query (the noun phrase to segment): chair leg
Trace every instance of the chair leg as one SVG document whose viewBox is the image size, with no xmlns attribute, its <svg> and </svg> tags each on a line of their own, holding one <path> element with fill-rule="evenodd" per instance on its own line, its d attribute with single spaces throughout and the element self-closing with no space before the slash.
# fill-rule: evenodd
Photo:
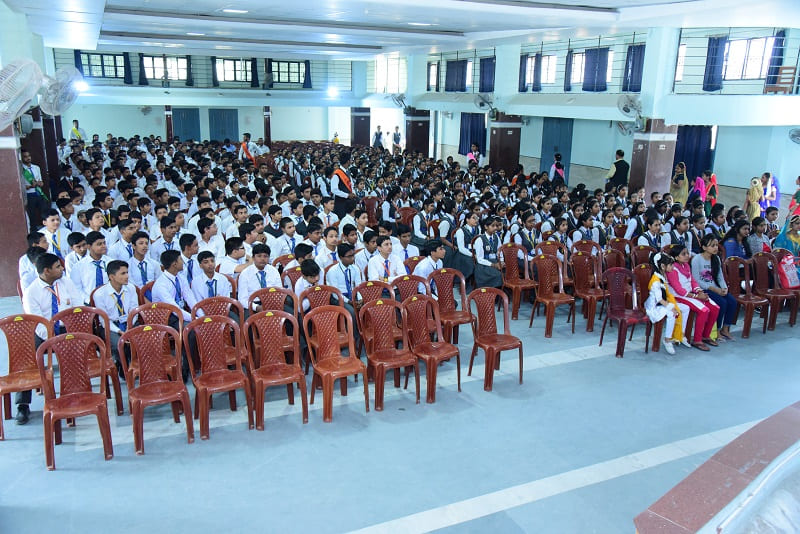
<svg viewBox="0 0 800 534">
<path fill-rule="evenodd" d="M 544 335 L 546 339 L 552 337 L 553 324 L 554 322 L 555 306 L 549 303 L 545 305 L 546 323 L 545 331 Z"/>
<path fill-rule="evenodd" d="M 300 390 L 301 398 L 302 412 L 303 422 L 305 425 L 308 421 L 308 406 L 306 384 L 305 379 L 301 378 L 298 382 L 298 389 Z M 263 409 L 262 411 L 262 418 L 263 416 Z"/>
<path fill-rule="evenodd" d="M 623 321 L 619 321 L 618 332 L 618 339 L 616 352 L 616 356 L 619 358 L 623 357 L 626 338 L 627 324 Z"/>
<path fill-rule="evenodd" d="M 245 375 L 244 380 L 242 387 L 244 389 L 248 419 L 248 429 L 250 430 L 254 428 L 254 409 L 253 396 L 251 390 L 249 379 Z"/>
<path fill-rule="evenodd" d="M 574 300 L 570 305 L 572 318 L 572 334 L 576 333 L 575 332 L 576 314 L 576 304 Z"/>
<path fill-rule="evenodd" d="M 426 372 L 426 403 L 434 403 L 435 401 L 436 381 L 438 368 L 438 364 L 434 358 L 424 359 Z"/>
<path fill-rule="evenodd" d="M 366 366 L 362 371 L 365 402 L 365 407 L 367 414 L 369 411 L 369 399 L 368 382 L 367 371 Z"/>
<path fill-rule="evenodd" d="M 471 373 L 474 359 L 477 353 L 478 348 L 477 344 L 473 344 L 473 349 L 470 358 L 468 370 L 468 376 L 471 376 Z"/>
<path fill-rule="evenodd" d="M 523 352 L 522 347 L 520 344 L 519 351 L 519 384 L 523 384 Z"/>
<path fill-rule="evenodd" d="M 394 370 L 393 371 L 394 388 L 400 388 L 401 370 L 402 369 L 398 368 Z M 406 383 L 406 388 L 407 386 L 407 381 Z"/>
<path fill-rule="evenodd" d="M 199 398 L 199 416 L 201 440 L 205 440 L 209 439 L 209 414 L 210 394 L 204 389 L 202 390 L 198 390 L 197 395 Z"/>
<path fill-rule="evenodd" d="M 113 446 L 107 407 L 103 404 L 98 411 L 97 416 L 100 432 L 103 444 L 105 460 L 107 461 L 113 459 Z M 140 419 L 143 425 L 143 416 Z M 140 407 L 140 413 L 142 410 Z"/>
<path fill-rule="evenodd" d="M 134 443 L 135 453 L 138 455 L 144 455 L 143 430 L 143 407 L 141 402 L 135 402 L 133 404 L 131 413 L 134 438 Z M 175 411 L 173 405 L 173 412 Z"/>
<path fill-rule="evenodd" d="M 587 318 L 586 331 L 589 332 L 593 332 L 593 329 L 596 312 L 596 308 L 597 302 L 595 298 L 591 298 L 587 300 L 589 301 L 584 300 L 586 307 L 586 320 Z"/>
<path fill-rule="evenodd" d="M 511 319 L 514 320 L 518 319 L 518 313 L 520 305 L 521 295 L 521 289 L 516 287 L 512 288 L 512 312 Z"/>
<path fill-rule="evenodd" d="M 52 415 L 49 412 L 45 411 L 43 419 L 44 429 L 44 443 L 46 459 L 46 465 L 48 470 L 55 470 L 54 447 L 54 432 Z"/>
<path fill-rule="evenodd" d="M 771 309 L 771 304 L 767 304 L 767 305 L 762 306 L 761 316 L 760 316 L 764 321 L 762 332 L 762 333 L 766 333 L 768 327 L 768 323 L 769 309 Z"/>
<path fill-rule="evenodd" d="M 645 349 L 645 353 L 648 353 L 649 345 L 650 341 L 650 337 L 652 329 L 652 324 L 649 320 L 646 324 L 646 336 Z"/>
<path fill-rule="evenodd" d="M 793 327 L 796 323 L 797 316 L 798 312 L 798 299 L 797 295 L 794 295 L 789 301 L 790 305 L 791 303 L 789 324 Z"/>
<path fill-rule="evenodd" d="M 374 407 L 376 411 L 382 411 L 383 409 L 384 392 L 385 376 L 386 372 L 385 367 L 381 366 L 374 366 L 375 388 L 375 394 Z"/>
<path fill-rule="evenodd" d="M 749 338 L 753 317 L 755 310 L 753 305 L 749 305 L 745 307 L 745 314 L 743 323 L 742 334 L 742 338 Z"/>
<path fill-rule="evenodd" d="M 228 392 L 230 408 L 231 411 L 236 411 L 237 407 L 236 398 L 236 390 L 232 390 Z"/>
<path fill-rule="evenodd" d="M 255 394 L 255 424 L 256 430 L 260 431 L 264 431 L 264 402 L 265 388 L 259 385 L 256 389 Z"/>
<path fill-rule="evenodd" d="M 456 325 L 452 327 L 451 332 L 452 341 L 450 341 L 451 343 L 456 345 L 458 344 L 459 334 L 459 327 L 460 326 Z"/>
<path fill-rule="evenodd" d="M 314 400 L 315 392 L 319 379 L 319 375 L 317 375 L 315 371 L 312 375 L 312 379 L 310 397 L 309 402 L 312 406 L 314 404 Z"/>
<path fill-rule="evenodd" d="M 419 364 L 418 359 L 413 367 L 415 376 L 416 398 L 416 404 L 420 404 L 420 387 Z"/>
<path fill-rule="evenodd" d="M 486 391 L 492 391 L 493 383 L 493 378 L 495 365 L 494 360 L 497 357 L 494 350 L 490 349 L 485 349 L 485 366 L 484 389 Z"/>
<path fill-rule="evenodd" d="M 663 338 L 664 332 L 663 332 L 665 324 L 666 319 L 663 319 L 657 322 L 656 321 L 653 331 L 652 352 L 659 352 L 660 348 L 661 340 Z M 671 337 L 672 333 L 669 334 Z"/>
<path fill-rule="evenodd" d="M 3 413 L 0 413 L 0 441 L 4 440 L 3 416 Z M 0 411 L 4 410 L 7 415 L 9 411 L 9 409 L 5 408 L 0 408 Z"/>
<path fill-rule="evenodd" d="M 461 385 L 460 358 L 460 354 L 457 353 L 456 357 L 457 373 L 457 379 L 458 391 L 461 392 Z"/>
<path fill-rule="evenodd" d="M 323 395 L 323 422 L 332 422 L 332 409 L 333 397 L 334 379 L 329 375 L 322 377 Z"/>
<path fill-rule="evenodd" d="M 54 432 L 55 440 L 55 444 L 58 445 L 62 443 L 62 424 L 60 419 L 56 419 L 53 423 Z"/>
<path fill-rule="evenodd" d="M 194 435 L 193 420 L 191 416 L 189 415 L 191 410 L 191 401 L 188 392 L 184 390 L 181 395 L 181 403 L 182 403 L 187 430 L 187 439 L 188 443 L 194 443 Z"/>
<path fill-rule="evenodd" d="M 290 383 L 286 385 L 287 389 L 287 391 L 288 401 L 290 405 L 294 405 L 294 390 L 293 385 L 294 384 Z"/>
<path fill-rule="evenodd" d="M 123 415 L 124 411 L 122 398 L 120 381 L 116 371 L 116 367 L 114 367 L 114 371 L 107 373 L 110 377 L 111 383 L 113 387 L 117 413 L 118 416 Z"/>
<path fill-rule="evenodd" d="M 341 396 L 346 397 L 347 395 L 347 377 L 344 377 L 344 378 L 340 380 L 340 392 Z"/>
<path fill-rule="evenodd" d="M 8 420 L 12 419 L 12 405 L 10 392 L 3 395 L 3 401 L 4 419 Z"/>
</svg>

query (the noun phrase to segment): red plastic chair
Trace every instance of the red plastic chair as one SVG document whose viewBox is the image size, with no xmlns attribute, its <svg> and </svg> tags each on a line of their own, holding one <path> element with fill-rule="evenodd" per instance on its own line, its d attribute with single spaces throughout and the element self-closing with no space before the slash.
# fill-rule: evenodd
<svg viewBox="0 0 800 534">
<path fill-rule="evenodd" d="M 310 310 L 318 307 L 332 304 L 332 300 L 336 301 L 336 305 L 343 306 L 344 302 L 343 296 L 340 290 L 334 286 L 322 285 L 317 285 L 306 288 L 298 297 L 298 306 L 302 306 L 302 303 L 307 299 L 310 305 Z"/>
<path fill-rule="evenodd" d="M 181 358 L 176 358 L 178 368 L 176 376 L 169 378 L 163 364 L 161 351 L 166 342 L 176 347 L 176 353 L 181 354 L 181 338 L 177 331 L 167 326 L 159 325 L 148 325 L 136 327 L 123 333 L 118 342 L 118 352 L 123 355 L 126 345 L 139 362 L 140 372 L 138 383 L 130 370 L 126 368 L 125 373 L 132 419 L 133 423 L 134 445 L 137 456 L 144 454 L 143 424 L 145 407 L 169 403 L 172 405 L 173 417 L 176 423 L 180 423 L 179 405 L 185 415 L 188 443 L 194 443 L 194 434 L 190 399 L 188 391 L 180 378 Z"/>
<path fill-rule="evenodd" d="M 599 344 L 601 347 L 606 326 L 609 321 L 618 322 L 618 339 L 616 351 L 616 357 L 623 358 L 627 331 L 628 326 L 642 323 L 646 324 L 646 336 L 645 353 L 649 351 L 649 342 L 652 326 L 648 316 L 638 307 L 637 302 L 636 278 L 630 270 L 622 268 L 610 268 L 602 274 L 602 281 L 609 295 L 609 305 L 601 332 Z M 632 309 L 627 306 L 628 286 L 632 286 Z"/>
<path fill-rule="evenodd" d="M 418 263 L 422 261 L 425 258 L 422 256 L 413 256 L 406 259 L 403 263 L 406 268 L 408 273 L 413 273 Z"/>
<path fill-rule="evenodd" d="M 730 293 L 737 300 L 737 319 L 740 308 L 745 307 L 745 316 L 743 321 L 742 338 L 749 338 L 756 307 L 761 307 L 761 316 L 764 320 L 762 333 L 766 333 L 768 325 L 769 309 L 769 299 L 753 294 L 753 287 L 750 269 L 750 261 L 735 256 L 726 259 L 722 264 L 723 274 Z"/>
<path fill-rule="evenodd" d="M 259 311 L 285 311 L 287 306 L 292 306 L 294 315 L 298 316 L 298 306 L 297 299 L 292 290 L 281 287 L 269 287 L 256 290 L 250 296 L 248 300 L 248 309 L 252 312 L 256 303 L 260 304 L 261 308 Z"/>
<path fill-rule="evenodd" d="M 569 254 L 567 247 L 562 243 L 558 241 L 544 241 L 539 243 L 534 247 L 534 252 L 537 256 L 542 255 L 547 255 L 559 259 L 562 276 L 562 282 L 564 287 L 573 287 L 573 281 L 567 269 Z M 537 274 L 537 288 L 540 281 Z M 561 259 L 557 258 L 560 253 Z"/>
<path fill-rule="evenodd" d="M 294 395 L 293 384 L 297 384 L 301 394 L 303 423 L 308 423 L 308 408 L 305 375 L 300 364 L 299 331 L 297 320 L 292 316 L 282 311 L 267 311 L 251 315 L 244 324 L 245 340 L 251 360 L 252 373 L 251 377 L 255 390 L 255 412 L 256 430 L 264 431 L 264 403 L 265 391 L 269 386 L 286 385 L 288 394 L 289 404 L 294 405 Z M 293 357 L 288 364 L 284 347 L 291 343 Z M 286 322 L 292 326 L 292 335 L 287 335 Z M 257 344 L 251 344 L 250 339 L 255 340 Z"/>
<path fill-rule="evenodd" d="M 324 269 L 323 274 L 322 280 L 323 284 L 327 284 L 327 275 L 328 271 L 337 266 L 340 263 L 337 261 L 335 261 L 329 265 Z"/>
<path fill-rule="evenodd" d="M 604 262 L 606 270 L 613 268 L 626 268 L 626 254 L 619 251 L 615 249 L 608 249 L 605 253 L 603 257 Z"/>
<path fill-rule="evenodd" d="M 570 260 L 574 278 L 574 293 L 576 298 L 580 298 L 583 302 L 583 315 L 587 319 L 586 332 L 592 332 L 598 302 L 601 302 L 601 317 L 602 315 L 602 307 L 608 294 L 601 286 L 599 281 L 600 275 L 600 258 L 579 250 L 574 252 Z"/>
<path fill-rule="evenodd" d="M 105 342 L 107 354 L 111 355 L 111 347 L 108 333 L 110 332 L 110 321 L 108 316 L 103 310 L 89 306 L 83 306 L 62 310 L 51 318 L 53 325 L 60 322 L 67 333 L 83 333 L 94 335 L 98 332 L 100 326 L 106 334 Z M 89 362 L 90 378 L 99 377 L 106 382 L 110 381 L 113 386 L 117 415 L 122 415 L 124 411 L 120 383 L 116 365 L 109 356 L 104 368 L 101 364 L 101 359 L 95 358 Z M 110 394 L 107 383 L 106 392 Z"/>
<path fill-rule="evenodd" d="M 580 252 L 591 255 L 596 256 L 602 254 L 602 249 L 598 243 L 592 240 L 587 240 L 583 239 L 575 242 L 573 242 L 571 253 Z"/>
<path fill-rule="evenodd" d="M 303 317 L 303 326 L 308 343 L 314 374 L 311 387 L 310 404 L 314 404 L 314 395 L 317 384 L 321 382 L 323 390 L 323 422 L 332 422 L 333 394 L 334 384 L 337 379 L 345 379 L 349 376 L 361 374 L 363 376 L 366 411 L 369 412 L 369 403 L 367 369 L 357 356 L 353 339 L 353 327 L 351 315 L 342 307 L 329 305 L 313 309 Z M 348 356 L 342 354 L 338 339 L 341 331 L 348 332 Z"/>
<path fill-rule="evenodd" d="M 62 442 L 61 420 L 93 415 L 97 417 L 106 460 L 113 459 L 113 448 L 106 400 L 107 386 L 104 380 L 99 381 L 99 394 L 92 391 L 90 366 L 96 354 L 100 354 L 100 368 L 106 368 L 110 360 L 105 342 L 94 335 L 83 333 L 69 333 L 50 338 L 40 345 L 36 353 L 36 360 L 45 397 L 43 416 L 46 462 L 48 470 L 55 470 L 54 446 Z M 60 377 L 60 389 L 57 396 L 54 382 L 55 368 L 57 364 Z"/>
<path fill-rule="evenodd" d="M 236 317 L 237 324 L 244 325 L 244 308 L 238 300 L 223 296 L 216 296 L 204 299 L 195 304 L 191 311 L 191 319 L 194 320 L 198 317 L 198 312 L 202 311 L 205 317 L 213 315 L 225 317 L 229 317 L 233 313 Z M 248 361 L 247 358 L 247 352 L 242 342 L 234 345 L 233 341 L 229 339 L 225 341 L 225 352 L 227 361 L 229 366 L 236 365 L 246 366 Z"/>
<path fill-rule="evenodd" d="M 8 374 L 0 377 L 0 394 L 3 398 L 3 406 L 4 416 L 0 411 L 0 440 L 4 440 L 3 419 L 12 419 L 12 412 L 11 393 L 43 388 L 43 383 L 36 362 L 36 330 L 39 325 L 46 329 L 46 338 L 51 338 L 53 334 L 53 327 L 51 322 L 37 315 L 25 314 L 18 314 L 0 319 L 0 328 L 5 336 L 8 348 Z"/>
<path fill-rule="evenodd" d="M 425 362 L 426 370 L 426 403 L 435 403 L 436 382 L 438 367 L 442 362 L 451 360 L 455 356 L 459 392 L 461 391 L 460 376 L 460 356 L 458 348 L 453 344 L 443 341 L 443 337 L 437 301 L 430 297 L 421 295 L 414 295 L 405 300 L 402 305 L 407 317 L 409 346 L 414 355 Z"/>
<path fill-rule="evenodd" d="M 476 306 L 476 319 L 472 324 L 474 342 L 468 372 L 468 377 L 471 373 L 474 359 L 479 348 L 483 349 L 486 358 L 485 363 L 484 391 L 491 391 L 493 386 L 493 379 L 495 367 L 499 369 L 500 355 L 502 351 L 515 349 L 519 349 L 519 383 L 522 384 L 523 376 L 523 359 L 522 344 L 519 338 L 511 335 L 509 325 L 508 298 L 504 292 L 495 288 L 477 288 L 467 298 L 467 309 L 471 309 L 473 301 Z M 499 334 L 494 309 L 495 301 L 500 297 L 503 309 L 504 329 L 503 334 Z"/>
<path fill-rule="evenodd" d="M 622 224 L 618 224 L 614 225 L 614 232 L 616 237 L 620 238 L 624 238 L 625 235 L 627 231 L 627 224 L 621 223 Z"/>
<path fill-rule="evenodd" d="M 759 252 L 754 254 L 751 259 L 755 275 L 753 291 L 756 295 L 766 298 L 769 302 L 769 317 L 768 330 L 775 330 L 777 315 L 785 303 L 790 309 L 789 325 L 794 327 L 798 310 L 798 293 L 790 289 L 783 289 L 780 284 L 780 277 L 774 274 L 778 264 L 776 258 L 772 253 Z"/>
<path fill-rule="evenodd" d="M 288 284 L 288 289 L 294 289 L 296 282 L 302 277 L 301 266 L 297 266 L 292 268 L 283 270 L 281 279 L 285 288 Z"/>
<path fill-rule="evenodd" d="M 556 308 L 561 305 L 568 305 L 570 308 L 567 321 L 572 317 L 572 331 L 574 335 L 575 323 L 575 298 L 564 293 L 563 272 L 564 268 L 557 257 L 544 254 L 539 254 L 531 262 L 537 271 L 538 283 L 538 289 L 529 324 L 530 328 L 540 303 L 545 306 L 546 323 L 544 336 L 548 338 L 552 337 L 552 329 L 554 321 Z"/>
<path fill-rule="evenodd" d="M 189 358 L 190 374 L 196 390 L 195 415 L 199 417 L 201 439 L 209 439 L 209 415 L 211 394 L 228 391 L 231 410 L 236 411 L 235 389 L 244 389 L 247 404 L 248 428 L 253 429 L 253 406 L 250 381 L 241 368 L 229 369 L 224 347 L 226 340 L 234 339 L 235 344 L 242 342 L 238 325 L 230 317 L 208 316 L 196 319 L 185 326 L 182 333 L 183 346 L 190 350 L 189 335 L 195 333 L 197 354 Z M 200 363 L 200 369 L 195 369 L 194 362 L 195 357 Z"/>
<path fill-rule="evenodd" d="M 631 255 L 632 259 L 632 266 L 634 266 L 645 263 L 649 264 L 652 256 L 656 251 L 656 249 L 650 246 L 642 245 L 637 245 L 633 250 Z"/>
<path fill-rule="evenodd" d="M 367 352 L 368 368 L 372 371 L 375 382 L 375 411 L 383 411 L 384 389 L 387 370 L 393 369 L 396 387 L 399 382 L 399 374 L 402 369 L 413 367 L 415 375 L 416 389 L 416 402 L 419 403 L 420 391 L 419 373 L 417 357 L 410 350 L 408 338 L 408 324 L 406 315 L 401 304 L 394 300 L 381 299 L 367 303 L 361 307 L 359 313 L 361 323 L 372 332 L 372 339 L 367 345 Z M 394 331 L 399 328 L 402 333 L 401 346 L 397 347 Z"/>
<path fill-rule="evenodd" d="M 399 215 L 401 224 L 411 227 L 413 218 L 417 214 L 417 210 L 411 207 L 402 207 L 397 210 Z"/>
<path fill-rule="evenodd" d="M 620 236 L 613 238 L 607 242 L 607 248 L 615 250 L 621 252 L 625 257 L 629 254 L 633 247 L 632 242 L 624 238 L 624 232 L 622 237 Z"/>
<path fill-rule="evenodd" d="M 367 225 L 371 227 L 377 226 L 379 222 L 377 218 L 378 197 L 365 197 L 362 201 L 364 209 L 368 216 L 368 220 Z"/>
<path fill-rule="evenodd" d="M 428 282 L 436 284 L 440 318 L 444 334 L 443 340 L 450 343 L 458 344 L 458 326 L 464 324 L 472 324 L 475 319 L 466 303 L 466 279 L 460 271 L 449 268 L 444 268 L 429 273 Z M 453 286 L 458 279 L 460 300 L 460 309 L 458 309 L 453 292 Z"/>
<path fill-rule="evenodd" d="M 389 284 L 394 288 L 396 293 L 402 301 L 415 294 L 421 294 L 419 290 L 419 285 L 422 284 L 425 289 L 425 294 L 430 294 L 431 290 L 426 278 L 411 274 L 397 277 Z"/>
<path fill-rule="evenodd" d="M 154 279 L 141 287 L 137 287 L 137 292 L 139 304 L 142 305 L 151 302 L 151 299 L 147 297 L 148 292 L 150 295 L 154 284 Z"/>
<path fill-rule="evenodd" d="M 292 254 L 286 254 L 278 257 L 272 261 L 272 266 L 276 268 L 285 268 L 289 263 L 295 259 L 295 256 Z"/>
<path fill-rule="evenodd" d="M 161 302 L 142 305 L 129 311 L 127 329 L 133 329 L 135 319 L 139 325 L 159 325 L 168 326 L 172 317 L 176 317 L 179 335 L 183 332 L 184 320 L 182 311 L 176 306 Z M 173 377 L 179 376 L 177 359 L 181 359 L 180 353 L 175 352 L 174 346 L 170 344 L 169 339 L 165 338 L 162 353 L 163 362 L 168 376 Z M 132 357 L 129 367 L 134 378 L 139 377 L 139 366 L 138 359 Z"/>
<path fill-rule="evenodd" d="M 380 281 L 365 281 L 358 285 L 353 290 L 353 297 L 352 302 L 354 306 L 356 321 L 356 327 L 360 334 L 358 343 L 356 349 L 359 356 L 364 348 L 365 336 L 370 336 L 371 332 L 365 332 L 364 327 L 360 322 L 359 313 L 361 306 L 367 302 L 378 300 L 384 297 L 395 300 L 395 292 L 393 287 L 387 283 Z"/>
<path fill-rule="evenodd" d="M 519 308 L 522 296 L 536 290 L 537 283 L 531 275 L 528 265 L 527 251 L 523 247 L 512 242 L 501 246 L 505 267 L 503 273 L 503 289 L 511 291 L 511 320 L 517 320 Z M 523 267 L 521 273 L 520 270 L 518 254 L 521 254 Z"/>
</svg>

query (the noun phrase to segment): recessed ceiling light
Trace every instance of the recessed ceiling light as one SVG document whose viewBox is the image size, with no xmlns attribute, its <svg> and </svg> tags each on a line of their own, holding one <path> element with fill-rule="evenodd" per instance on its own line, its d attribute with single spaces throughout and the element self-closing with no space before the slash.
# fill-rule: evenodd
<svg viewBox="0 0 800 534">
<path fill-rule="evenodd" d="M 223 50 L 228 50 L 233 48 L 232 46 L 224 45 L 217 45 L 213 48 Z"/>
<path fill-rule="evenodd" d="M 234 9 L 228 8 L 221 10 L 225 13 L 238 14 L 245 14 L 249 12 L 246 10 Z"/>
<path fill-rule="evenodd" d="M 188 32 L 185 34 L 188 36 L 205 36 L 205 34 L 204 33 Z"/>
<path fill-rule="evenodd" d="M 413 26 L 419 26 L 423 27 L 432 26 L 437 26 L 438 24 L 429 23 L 419 22 L 409 22 L 406 24 Z"/>
</svg>

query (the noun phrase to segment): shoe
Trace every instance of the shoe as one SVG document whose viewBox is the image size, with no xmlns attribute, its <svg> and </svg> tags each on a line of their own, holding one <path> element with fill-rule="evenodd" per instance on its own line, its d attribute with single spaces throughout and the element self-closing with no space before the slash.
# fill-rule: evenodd
<svg viewBox="0 0 800 534">
<path fill-rule="evenodd" d="M 716 347 L 717 345 L 718 347 L 718 342 L 710 338 L 706 338 L 708 339 L 704 339 L 703 342 L 708 345 Z"/>
<path fill-rule="evenodd" d="M 668 342 L 666 340 L 663 344 L 665 350 L 668 354 L 673 355 L 675 354 L 675 350 L 672 342 Z"/>
<path fill-rule="evenodd" d="M 692 346 L 697 349 L 703 351 L 710 351 L 710 349 L 706 344 L 702 342 L 697 342 L 699 343 L 693 343 Z"/>
<path fill-rule="evenodd" d="M 720 332 L 719 335 L 720 338 L 725 340 L 728 341 L 733 341 L 733 337 L 729 334 L 725 334 L 727 333 Z"/>
<path fill-rule="evenodd" d="M 681 342 L 680 343 L 684 346 L 688 348 L 692 347 L 692 346 L 686 338 L 683 338 Z"/>
<path fill-rule="evenodd" d="M 25 404 L 18 405 L 18 409 L 16 417 L 16 425 L 25 425 L 29 420 L 29 416 L 30 412 L 29 405 Z"/>
</svg>

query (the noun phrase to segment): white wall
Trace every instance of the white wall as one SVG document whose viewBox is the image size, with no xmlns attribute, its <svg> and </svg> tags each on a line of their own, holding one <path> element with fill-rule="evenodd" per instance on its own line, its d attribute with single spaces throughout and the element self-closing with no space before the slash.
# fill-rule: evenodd
<svg viewBox="0 0 800 534">
<path fill-rule="evenodd" d="M 150 106 L 150 113 L 144 114 L 141 110 L 142 106 L 98 105 L 87 105 L 75 104 L 62 115 L 63 136 L 68 139 L 73 120 L 78 119 L 81 126 L 89 137 L 96 133 L 104 141 L 108 132 L 116 136 L 130 137 L 134 135 L 145 135 L 153 134 L 165 137 L 164 106 Z M 208 118 L 206 112 L 206 133 L 208 126 Z"/>
<path fill-rule="evenodd" d="M 520 146 L 520 155 L 537 158 L 541 158 L 542 131 L 543 129 L 543 118 L 539 117 L 525 117 L 522 119 L 530 121 L 527 125 L 523 124 L 521 131 Z M 526 169 L 526 172 L 530 172 L 534 169 L 530 170 Z"/>
<path fill-rule="evenodd" d="M 271 107 L 271 131 L 273 140 L 322 140 L 329 139 L 330 134 L 328 124 L 328 109 L 324 107 Z"/>
<path fill-rule="evenodd" d="M 352 129 L 351 111 L 349 107 L 328 107 L 328 139 L 333 139 L 334 133 L 338 133 L 339 137 L 340 143 L 347 145 L 351 143 Z"/>
<path fill-rule="evenodd" d="M 617 149 L 622 149 L 625 153 L 628 161 L 632 152 L 633 142 L 633 136 L 625 136 L 620 133 L 614 121 L 575 120 L 573 124 L 573 136 L 571 156 L 571 163 L 594 167 L 607 168 L 614 159 L 614 154 Z"/>
</svg>

